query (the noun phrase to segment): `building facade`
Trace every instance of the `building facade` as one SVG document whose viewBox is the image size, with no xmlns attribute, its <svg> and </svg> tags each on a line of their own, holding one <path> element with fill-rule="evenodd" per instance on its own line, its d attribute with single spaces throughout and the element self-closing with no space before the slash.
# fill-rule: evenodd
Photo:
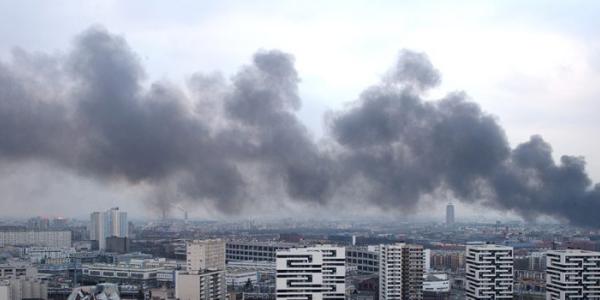
<svg viewBox="0 0 600 300">
<path fill-rule="evenodd" d="M 391 300 L 389 299 L 399 300 L 403 299 L 418 300 L 422 299 L 423 295 L 423 277 L 424 255 L 422 246 L 401 243 L 389 245 L 379 245 L 379 299 L 384 300 Z"/>
<path fill-rule="evenodd" d="M 106 238 L 106 251 L 109 252 L 124 254 L 129 252 L 130 250 L 130 242 L 129 238 L 125 237 L 120 237 L 112 236 Z"/>
<path fill-rule="evenodd" d="M 570 249 L 568 250 L 560 250 L 548 251 L 546 255 L 546 300 L 552 300 L 577 299 L 600 299 L 600 252 Z"/>
<path fill-rule="evenodd" d="M 362 247 L 356 246 L 346 247 L 346 261 L 348 266 L 352 266 L 356 267 L 357 271 L 363 273 L 370 274 L 379 272 L 379 255 L 377 251 L 376 246 Z"/>
<path fill-rule="evenodd" d="M 186 271 L 180 271 L 176 273 L 175 284 L 175 295 L 177 299 L 184 300 L 207 300 L 211 299 L 222 300 L 226 299 L 227 294 L 225 272 L 225 242 L 217 238 L 212 240 L 200 240 L 188 241 L 186 244 Z"/>
<path fill-rule="evenodd" d="M 111 237 L 128 237 L 128 231 L 127 213 L 119 210 L 119 207 L 115 207 L 103 212 L 93 212 L 90 216 L 90 225 L 89 230 L 90 240 L 97 241 L 99 250 L 106 250 L 106 238 Z"/>
<path fill-rule="evenodd" d="M 32 263 L 41 264 L 60 264 L 69 263 L 71 260 L 71 255 L 76 252 L 74 248 L 41 247 L 40 247 L 29 247 L 25 249 L 25 255 L 29 258 Z"/>
<path fill-rule="evenodd" d="M 20 262 L 9 262 L 7 263 L 0 264 L 0 278 L 17 277 L 23 277 L 21 276 L 29 277 L 33 277 L 37 276 L 38 272 L 37 268 L 30 263 Z"/>
<path fill-rule="evenodd" d="M 11 246 L 32 246 L 55 247 L 67 248 L 71 246 L 71 231 L 0 231 L 0 247 Z"/>
<path fill-rule="evenodd" d="M 513 283 L 514 279 L 513 264 L 514 259 L 512 247 L 488 244 L 477 244 L 475 245 L 467 245 L 466 250 L 466 299 L 513 299 Z"/>
<path fill-rule="evenodd" d="M 277 251 L 300 247 L 300 245 L 291 243 L 256 242 L 254 241 L 228 241 L 226 244 L 226 257 L 227 261 L 268 261 L 275 262 Z"/>
<path fill-rule="evenodd" d="M 446 273 L 427 273 L 423 275 L 423 300 L 433 300 L 448 299 L 450 292 L 450 281 Z"/>
<path fill-rule="evenodd" d="M 340 300 L 345 299 L 345 251 L 344 247 L 327 246 L 317 246 L 306 248 L 295 248 L 277 251 L 276 262 L 276 299 L 313 300 L 338 299 Z"/>
<path fill-rule="evenodd" d="M 225 300 L 227 292 L 226 290 L 225 275 L 225 270 L 218 270 L 216 271 L 204 271 L 191 273 L 187 272 L 177 272 L 175 282 L 176 289 L 175 294 L 176 299 L 183 300 Z"/>
<path fill-rule="evenodd" d="M 225 242 L 218 239 L 214 239 L 212 240 L 198 240 L 188 241 L 186 249 L 187 249 L 186 257 L 187 269 L 188 272 L 196 272 L 206 270 L 225 270 Z"/>
</svg>

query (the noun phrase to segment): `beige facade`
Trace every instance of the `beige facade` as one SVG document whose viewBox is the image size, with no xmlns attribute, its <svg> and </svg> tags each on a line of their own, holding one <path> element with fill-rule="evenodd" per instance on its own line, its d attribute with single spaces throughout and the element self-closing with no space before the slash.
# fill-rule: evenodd
<svg viewBox="0 0 600 300">
<path fill-rule="evenodd" d="M 211 240 L 200 240 L 188 241 L 187 246 L 186 255 L 187 271 L 191 273 L 209 270 L 213 271 L 216 270 L 225 270 L 225 243 L 223 240 L 215 239 Z"/>
<path fill-rule="evenodd" d="M 176 288 L 175 297 L 180 300 L 222 300 L 226 299 L 225 271 L 223 270 L 200 272 L 199 273 L 177 272 L 176 277 Z"/>
</svg>

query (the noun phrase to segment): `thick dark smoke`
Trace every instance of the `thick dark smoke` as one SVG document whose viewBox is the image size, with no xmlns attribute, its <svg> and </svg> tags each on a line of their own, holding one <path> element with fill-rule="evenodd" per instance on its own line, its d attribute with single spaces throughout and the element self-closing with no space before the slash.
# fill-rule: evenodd
<svg viewBox="0 0 600 300">
<path fill-rule="evenodd" d="M 276 50 L 259 52 L 229 80 L 218 74 L 192 76 L 186 90 L 165 81 L 147 84 L 141 63 L 122 37 L 112 35 L 100 28 L 91 28 L 76 38 L 73 49 L 65 55 L 57 57 L 15 50 L 12 61 L 0 63 L 0 161 L 43 161 L 98 180 L 148 184 L 156 187 L 156 196 L 147 202 L 154 206 L 169 210 L 171 201 L 195 201 L 211 205 L 225 213 L 237 213 L 264 197 L 255 191 L 283 193 L 283 197 L 309 203 L 324 204 L 340 195 L 340 191 L 358 191 L 346 201 L 372 202 L 383 208 L 414 209 L 422 198 L 444 192 L 466 202 L 483 204 L 501 210 L 515 211 L 526 218 L 548 215 L 579 225 L 600 226 L 600 186 L 594 186 L 586 173 L 583 158 L 563 156 L 558 165 L 552 158 L 551 147 L 538 135 L 512 149 L 496 119 L 483 111 L 463 93 L 454 93 L 435 101 L 424 101 L 427 91 L 440 83 L 441 77 L 424 53 L 401 51 L 398 62 L 379 84 L 366 89 L 350 108 L 332 113 L 324 140 L 318 143 L 295 114 L 302 104 L 298 92 L 299 78 L 291 55 Z"/>
</svg>

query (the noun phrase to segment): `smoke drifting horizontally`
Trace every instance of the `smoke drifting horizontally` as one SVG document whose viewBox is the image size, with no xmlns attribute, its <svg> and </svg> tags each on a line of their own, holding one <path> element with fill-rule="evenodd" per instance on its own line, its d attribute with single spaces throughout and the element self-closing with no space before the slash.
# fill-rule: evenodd
<svg viewBox="0 0 600 300">
<path fill-rule="evenodd" d="M 510 210 L 528 218 L 544 215 L 554 216 L 577 225 L 600 226 L 600 185 L 593 185 L 585 171 L 584 161 L 581 157 L 563 156 L 559 165 L 553 161 L 550 145 L 537 135 L 511 150 L 504 132 L 495 119 L 461 93 L 454 93 L 435 101 L 425 101 L 422 94 L 440 83 L 440 75 L 424 54 L 403 50 L 398 62 L 379 84 L 365 90 L 351 108 L 336 112 L 328 119 L 326 141 L 317 143 L 295 114 L 301 104 L 297 89 L 299 80 L 291 55 L 276 50 L 256 52 L 251 64 L 243 67 L 229 81 L 218 75 L 195 74 L 189 81 L 187 90 L 161 81 L 145 87 L 143 67 L 124 39 L 99 28 L 90 28 L 76 38 L 74 48 L 65 56 L 55 57 L 15 50 L 12 62 L 0 62 L 0 161 L 43 160 L 91 178 L 155 185 L 158 196 L 149 204 L 169 208 L 164 190 L 176 190 L 179 199 L 207 203 L 226 213 L 237 213 L 262 197 L 256 191 L 284 191 L 288 199 L 324 204 L 348 189 L 355 201 L 368 201 L 384 208 L 414 209 L 422 197 L 447 192 L 462 201 L 483 204 L 501 210 Z"/>
</svg>

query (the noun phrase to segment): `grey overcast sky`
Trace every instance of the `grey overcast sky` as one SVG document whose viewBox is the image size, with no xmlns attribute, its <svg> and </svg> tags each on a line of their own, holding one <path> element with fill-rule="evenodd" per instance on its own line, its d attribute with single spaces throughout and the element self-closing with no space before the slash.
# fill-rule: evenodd
<svg viewBox="0 0 600 300">
<path fill-rule="evenodd" d="M 585 157 L 586 169 L 593 183 L 600 181 L 600 117 L 600 2 L 596 1 L 146 1 L 14 1 L 0 0 L 0 63 L 10 64 L 16 51 L 53 57 L 69 57 L 77 37 L 90 28 L 104 28 L 110 35 L 121 36 L 135 54 L 146 74 L 145 87 L 156 81 L 183 87 L 196 73 L 211 74 L 218 71 L 227 80 L 235 77 L 242 66 L 251 64 L 256 51 L 277 49 L 293 55 L 295 69 L 299 77 L 298 92 L 302 104 L 296 115 L 315 141 L 328 138 L 326 117 L 349 107 L 365 89 L 382 81 L 394 66 L 402 49 L 424 53 L 441 75 L 441 84 L 424 93 L 424 99 L 439 99 L 454 91 L 464 91 L 468 100 L 479 104 L 483 111 L 494 116 L 503 130 L 512 149 L 537 133 L 552 146 L 554 159 L 558 162 L 563 154 Z M 156 205 L 148 205 L 153 182 L 145 179 L 131 183 L 88 175 L 85 171 L 43 159 L 6 159 L 0 159 L 0 216 L 84 216 L 91 211 L 120 205 L 136 217 L 156 216 Z M 285 215 L 285 210 L 303 210 L 318 217 L 317 212 L 330 211 L 329 205 L 307 202 L 269 200 L 277 204 L 261 210 L 265 214 Z M 217 204 L 194 201 L 183 203 L 194 217 L 227 218 Z M 462 215 L 476 215 L 483 204 L 471 201 L 456 202 Z M 417 215 L 425 208 L 441 216 L 444 201 L 437 204 L 420 203 Z M 357 203 L 348 204 L 347 215 L 356 216 L 363 206 Z M 262 216 L 250 208 L 244 208 L 252 216 Z M 508 206 L 508 215 L 498 210 L 501 216 L 513 216 Z M 164 184 L 170 186 L 175 179 L 171 178 Z"/>
</svg>

